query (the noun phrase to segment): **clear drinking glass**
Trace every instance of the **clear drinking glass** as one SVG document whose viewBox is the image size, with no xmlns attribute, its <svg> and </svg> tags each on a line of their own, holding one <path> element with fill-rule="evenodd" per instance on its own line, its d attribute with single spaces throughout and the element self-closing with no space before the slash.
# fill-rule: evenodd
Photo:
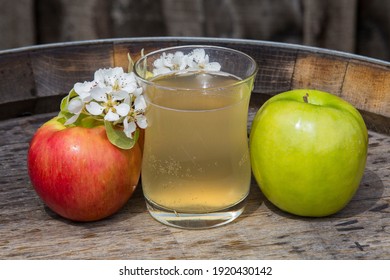
<svg viewBox="0 0 390 280">
<path fill-rule="evenodd" d="M 144 88 L 144 94 L 148 106 L 146 113 L 148 124 L 146 128 L 142 169 L 142 186 L 149 213 L 157 220 L 165 224 L 182 228 L 208 228 L 225 224 L 237 218 L 244 210 L 246 198 L 249 192 L 251 176 L 251 171 L 247 137 L 247 119 L 250 96 L 257 69 L 256 62 L 249 56 L 236 50 L 213 46 L 181 46 L 154 51 L 136 61 L 134 69 Z M 212 62 L 218 62 L 221 66 L 219 71 Z"/>
</svg>

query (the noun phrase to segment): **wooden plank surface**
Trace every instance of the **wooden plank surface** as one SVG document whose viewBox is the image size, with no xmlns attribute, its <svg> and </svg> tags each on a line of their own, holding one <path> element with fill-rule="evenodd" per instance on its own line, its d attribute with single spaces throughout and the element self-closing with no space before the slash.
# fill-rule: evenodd
<svg viewBox="0 0 390 280">
<path fill-rule="evenodd" d="M 389 65 L 382 62 L 311 48 L 251 41 L 170 38 L 166 39 L 104 41 L 48 46 L 11 52 L 0 53 L 0 78 L 8 80 L 0 86 L 0 106 L 10 114 L 0 121 L 0 259 L 267 259 L 390 259 L 390 125 L 388 79 Z M 55 113 L 43 114 L 45 103 L 54 113 L 60 104 L 58 98 L 66 93 L 74 83 L 84 79 L 88 80 L 97 68 L 118 65 L 125 66 L 126 53 L 137 54 L 143 48 L 150 50 L 160 47 L 197 42 L 222 45 L 242 50 L 254 57 L 260 67 L 251 101 L 248 129 L 256 112 L 266 99 L 279 92 L 299 87 L 319 88 L 347 98 L 363 112 L 368 126 L 376 129 L 369 132 L 369 150 L 367 166 L 359 190 L 349 205 L 336 215 L 324 218 L 302 218 L 287 214 L 279 210 L 266 200 L 253 179 L 246 209 L 236 221 L 224 227 L 206 230 L 189 231 L 167 227 L 153 220 L 147 212 L 140 184 L 133 196 L 121 211 L 106 220 L 90 223 L 75 223 L 62 219 L 45 207 L 31 187 L 27 172 L 26 160 L 29 141 L 38 127 L 52 117 Z M 15 116 L 13 111 L 22 110 L 18 101 L 25 100 L 35 108 L 31 116 Z M 23 58 L 15 69 L 23 72 L 9 72 L 10 60 Z M 11 83 L 17 83 L 17 92 L 10 91 Z"/>
<path fill-rule="evenodd" d="M 206 230 L 183 230 L 165 226 L 152 219 L 147 212 L 140 185 L 125 207 L 112 217 L 101 221 L 90 223 L 78 223 L 70 222 L 59 217 L 43 205 L 30 185 L 27 173 L 26 158 L 29 140 L 38 126 L 50 118 L 52 114 L 45 114 L 2 121 L 0 123 L 0 174 L 0 259 L 246 259 L 390 259 L 390 136 L 370 131 L 369 153 L 367 167 L 359 189 L 352 201 L 345 209 L 333 216 L 325 218 L 302 218 L 283 213 L 267 201 L 262 195 L 255 181 L 253 179 L 247 207 L 241 217 L 227 226 Z M 249 117 L 252 119 L 258 108 L 256 98 L 253 98 Z"/>
</svg>

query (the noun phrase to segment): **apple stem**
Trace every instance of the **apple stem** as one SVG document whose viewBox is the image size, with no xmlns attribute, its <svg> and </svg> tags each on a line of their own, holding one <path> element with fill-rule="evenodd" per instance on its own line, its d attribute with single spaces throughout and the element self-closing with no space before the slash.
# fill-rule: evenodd
<svg viewBox="0 0 390 280">
<path fill-rule="evenodd" d="M 307 92 L 306 95 L 303 96 L 303 100 L 305 103 L 309 103 L 308 100 L 309 95 Z"/>
</svg>

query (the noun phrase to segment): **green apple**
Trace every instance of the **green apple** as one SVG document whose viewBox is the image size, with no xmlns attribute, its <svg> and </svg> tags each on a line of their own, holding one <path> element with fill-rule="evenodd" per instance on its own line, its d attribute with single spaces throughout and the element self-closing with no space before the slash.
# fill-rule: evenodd
<svg viewBox="0 0 390 280">
<path fill-rule="evenodd" d="M 315 90 L 299 89 L 282 93 L 272 97 L 258 111 L 253 121 L 250 136 L 250 150 L 252 169 L 255 178 L 261 190 L 268 200 L 281 209 L 292 214 L 303 216 L 319 217 L 334 214 L 346 206 L 357 190 L 364 172 L 367 157 L 368 135 L 364 121 L 360 114 L 351 104 L 332 94 Z"/>
</svg>

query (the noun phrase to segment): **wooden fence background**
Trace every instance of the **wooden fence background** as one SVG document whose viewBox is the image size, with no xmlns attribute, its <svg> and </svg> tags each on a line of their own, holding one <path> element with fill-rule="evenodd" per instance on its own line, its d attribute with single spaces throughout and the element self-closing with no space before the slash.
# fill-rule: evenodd
<svg viewBox="0 0 390 280">
<path fill-rule="evenodd" d="M 345 51 L 390 61 L 390 1 L 374 0 L 80 0 L 0 0 L 0 49 L 7 49 L 38 44 L 82 40 L 125 37 L 170 36 L 190 36 L 240 38 L 294 43 Z"/>
</svg>

